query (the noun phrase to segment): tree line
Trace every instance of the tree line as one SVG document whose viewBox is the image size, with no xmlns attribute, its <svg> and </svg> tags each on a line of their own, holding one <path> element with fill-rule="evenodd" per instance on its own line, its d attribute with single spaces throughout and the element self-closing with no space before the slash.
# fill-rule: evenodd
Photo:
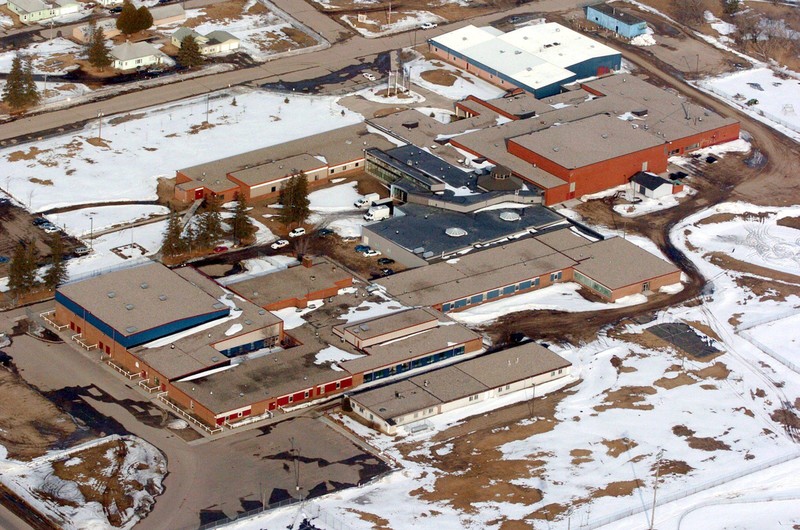
<svg viewBox="0 0 800 530">
<path fill-rule="evenodd" d="M 64 245 L 60 233 L 53 233 L 48 242 L 50 253 L 45 265 L 49 266 L 39 278 L 39 252 L 34 240 L 21 240 L 16 246 L 9 264 L 8 286 L 17 298 L 35 291 L 42 287 L 48 290 L 53 290 L 68 278 L 64 256 Z"/>
</svg>

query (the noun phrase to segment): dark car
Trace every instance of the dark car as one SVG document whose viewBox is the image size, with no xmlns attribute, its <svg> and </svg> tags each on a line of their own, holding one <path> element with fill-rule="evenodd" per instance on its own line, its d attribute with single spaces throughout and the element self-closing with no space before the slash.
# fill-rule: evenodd
<svg viewBox="0 0 800 530">
<path fill-rule="evenodd" d="M 381 269 L 381 276 L 389 276 L 394 274 L 394 273 L 393 269 L 387 268 L 383 268 L 385 269 Z"/>
<path fill-rule="evenodd" d="M 363 253 L 368 251 L 371 250 L 371 247 L 367 245 L 361 245 L 361 244 L 354 247 L 355 252 L 359 253 Z"/>
<path fill-rule="evenodd" d="M 39 226 L 50 223 L 48 220 L 42 217 L 36 217 L 32 222 L 34 226 Z"/>
<path fill-rule="evenodd" d="M 117 14 L 122 12 L 122 7 L 116 6 L 118 7 L 115 7 L 109 8 L 109 12 L 113 14 Z"/>
<path fill-rule="evenodd" d="M 9 262 L 9 258 L 5 256 L 0 256 L 0 264 Z"/>
<path fill-rule="evenodd" d="M 334 232 L 332 229 L 324 228 L 321 229 L 317 231 L 317 236 L 324 237 L 333 234 Z"/>
<path fill-rule="evenodd" d="M 378 264 L 383 265 L 390 265 L 395 263 L 395 260 L 394 260 L 390 258 L 382 257 L 384 258 L 379 258 L 377 261 Z"/>
</svg>

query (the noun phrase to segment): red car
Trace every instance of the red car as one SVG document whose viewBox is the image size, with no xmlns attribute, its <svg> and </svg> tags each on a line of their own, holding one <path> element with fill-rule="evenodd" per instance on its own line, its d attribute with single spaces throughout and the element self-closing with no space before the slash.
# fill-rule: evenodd
<svg viewBox="0 0 800 530">
<path fill-rule="evenodd" d="M 228 250 L 228 247 L 226 246 L 218 246 L 213 249 L 214 254 L 215 253 L 220 253 L 224 252 Z"/>
</svg>

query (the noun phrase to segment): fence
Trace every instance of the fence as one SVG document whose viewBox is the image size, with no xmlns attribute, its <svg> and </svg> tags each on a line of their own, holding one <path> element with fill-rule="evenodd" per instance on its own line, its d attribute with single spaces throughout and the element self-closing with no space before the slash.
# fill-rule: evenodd
<svg viewBox="0 0 800 530">
<path fill-rule="evenodd" d="M 762 463 L 721 477 L 710 481 L 704 482 L 690 488 L 660 496 L 654 505 L 658 506 L 669 503 L 746 476 L 784 463 L 795 459 L 800 458 L 800 452 L 795 452 Z M 648 502 L 637 507 L 624 510 L 579 526 L 579 528 L 590 530 L 595 529 L 636 514 L 652 510 L 653 502 Z"/>
<path fill-rule="evenodd" d="M 800 374 L 800 366 L 797 365 L 788 360 L 759 341 L 753 338 L 749 332 L 745 331 L 740 331 L 738 334 L 762 351 L 794 372 Z"/>
<path fill-rule="evenodd" d="M 713 87 L 707 86 L 701 86 L 697 84 L 692 85 L 703 91 L 711 93 L 722 98 L 731 105 L 738 107 L 743 110 L 751 112 L 796 132 L 800 132 L 800 125 L 786 121 L 775 115 L 757 108 L 745 105 L 733 99 L 733 96 Z"/>
</svg>

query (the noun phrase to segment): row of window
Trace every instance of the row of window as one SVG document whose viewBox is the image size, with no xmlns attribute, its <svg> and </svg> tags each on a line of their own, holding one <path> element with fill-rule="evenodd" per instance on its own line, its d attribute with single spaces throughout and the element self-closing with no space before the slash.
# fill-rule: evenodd
<svg viewBox="0 0 800 530">
<path fill-rule="evenodd" d="M 277 341 L 277 337 L 272 337 L 268 339 L 262 339 L 249 343 L 236 346 L 220 351 L 221 354 L 229 358 L 231 358 L 268 347 L 271 347 L 275 345 Z"/>
<path fill-rule="evenodd" d="M 392 367 L 385 368 L 364 374 L 364 382 L 370 382 L 406 372 L 407 371 L 432 364 L 458 355 L 462 355 L 465 351 L 465 347 L 462 345 L 454 348 L 409 361 L 398 364 Z"/>
<path fill-rule="evenodd" d="M 459 309 L 469 305 L 475 305 L 504 296 L 512 295 L 519 291 L 523 291 L 540 286 L 540 278 L 527 279 L 517 284 L 513 284 L 486 292 L 443 304 L 442 307 L 442 312 L 447 312 L 454 309 Z M 550 274 L 550 280 L 552 284 L 561 280 L 563 275 L 562 271 L 558 271 Z"/>
<path fill-rule="evenodd" d="M 574 277 L 577 282 L 609 298 L 611 297 L 611 290 L 602 285 L 588 277 L 585 276 L 577 271 L 574 272 Z"/>
</svg>

